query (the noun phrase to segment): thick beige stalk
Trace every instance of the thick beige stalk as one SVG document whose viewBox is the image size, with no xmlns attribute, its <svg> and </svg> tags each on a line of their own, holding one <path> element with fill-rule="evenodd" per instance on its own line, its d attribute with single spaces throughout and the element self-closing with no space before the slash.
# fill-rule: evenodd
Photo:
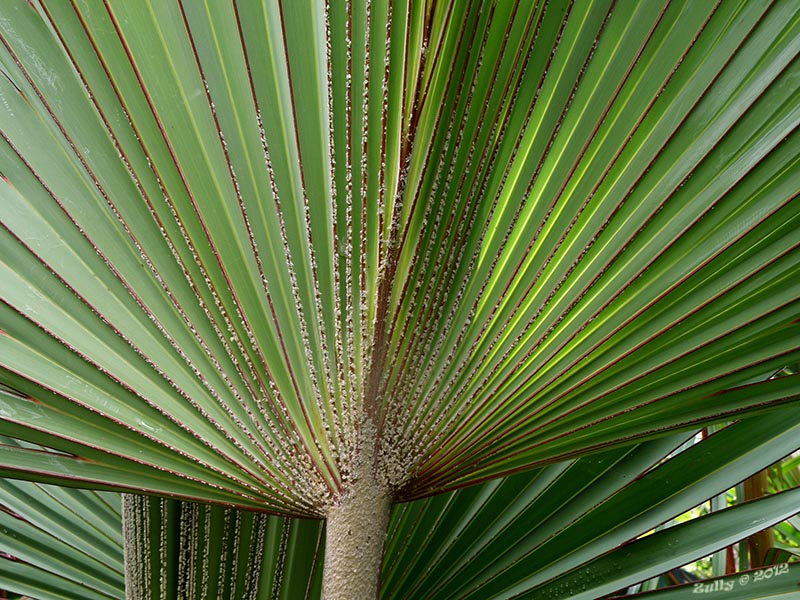
<svg viewBox="0 0 800 600">
<path fill-rule="evenodd" d="M 330 507 L 327 515 L 325 556 L 322 600 L 367 600 L 378 597 L 384 545 L 390 515 L 391 499 L 385 480 L 378 471 L 373 439 L 363 435 L 358 457 L 348 488 L 336 504 Z"/>
</svg>

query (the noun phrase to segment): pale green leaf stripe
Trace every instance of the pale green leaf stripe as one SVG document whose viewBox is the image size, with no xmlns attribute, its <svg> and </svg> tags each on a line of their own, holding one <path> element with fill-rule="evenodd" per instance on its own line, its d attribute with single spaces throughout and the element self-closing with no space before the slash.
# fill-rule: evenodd
<svg viewBox="0 0 800 600">
<path fill-rule="evenodd" d="M 417 244 L 420 249 L 430 248 L 413 266 L 415 276 L 420 278 L 421 288 L 432 290 L 418 311 L 411 312 L 405 322 L 399 321 L 396 314 L 393 318 L 396 327 L 401 327 L 403 344 L 393 350 L 400 360 L 388 366 L 394 374 L 402 371 L 413 373 L 424 369 L 423 359 L 436 350 L 436 344 L 447 329 L 448 321 L 445 314 L 437 315 L 437 309 L 443 297 L 452 294 L 452 285 L 457 269 L 447 268 L 451 262 L 464 258 L 463 251 L 458 246 L 459 237 L 469 230 L 475 218 L 475 204 L 469 201 L 475 192 L 470 181 L 474 182 L 476 166 L 482 167 L 476 171 L 484 172 L 488 165 L 480 150 L 493 142 L 498 132 L 495 128 L 484 126 L 477 130 L 471 146 L 467 143 L 475 125 L 496 111 L 500 114 L 509 102 L 527 59 L 524 55 L 526 45 L 523 39 L 533 35 L 538 15 L 535 4 L 525 9 L 518 4 L 497 5 L 498 10 L 511 10 L 513 17 L 495 15 L 492 20 L 503 24 L 509 18 L 507 30 L 498 29 L 493 37 L 505 37 L 501 44 L 490 44 L 484 38 L 479 49 L 471 54 L 468 68 L 474 72 L 479 57 L 487 65 L 494 65 L 491 69 L 484 67 L 477 72 L 474 83 L 477 87 L 491 90 L 487 99 L 475 110 L 470 110 L 474 99 L 470 96 L 459 99 L 453 110 L 443 107 L 438 108 L 440 117 L 446 117 L 448 127 L 458 130 L 457 143 L 439 159 L 437 186 L 442 185 L 441 179 L 453 179 L 453 184 L 449 185 L 446 199 L 428 198 L 425 202 L 416 196 L 414 201 L 427 204 L 430 218 L 446 227 L 428 227 Z M 428 323 L 435 323 L 438 330 L 428 329 L 422 337 L 408 335 L 415 327 L 424 330 Z M 484 11 L 481 18 L 489 20 L 491 11 Z M 407 298 L 407 303 L 420 301 L 412 296 Z M 503 50 L 507 51 L 505 57 L 494 55 Z M 431 203 L 438 204 L 439 208 L 431 207 Z M 525 10 L 533 11 L 526 15 Z"/>
</svg>

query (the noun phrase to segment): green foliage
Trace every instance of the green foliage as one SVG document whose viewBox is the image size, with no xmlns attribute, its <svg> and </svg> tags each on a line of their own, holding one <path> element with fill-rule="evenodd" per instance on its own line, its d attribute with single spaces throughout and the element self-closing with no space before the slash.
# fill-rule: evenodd
<svg viewBox="0 0 800 600">
<path fill-rule="evenodd" d="M 588 577 L 605 593 L 672 567 L 700 550 L 681 535 L 670 552 L 658 544 L 666 532 L 631 541 L 659 523 L 628 531 L 618 512 L 608 512 L 599 532 L 578 522 L 630 496 L 664 508 L 663 523 L 691 507 L 666 502 L 683 487 L 646 487 L 680 455 L 658 467 L 625 466 L 617 489 L 599 461 L 625 462 L 656 447 L 650 465 L 669 454 L 665 435 L 760 414 L 774 426 L 759 443 L 784 445 L 782 429 L 798 423 L 800 340 L 800 152 L 800 5 L 793 1 L 546 2 L 397 0 L 218 2 L 132 0 L 10 0 L 0 6 L 0 433 L 21 442 L 0 444 L 0 475 L 86 488 L 150 494 L 153 514 L 193 514 L 199 501 L 220 516 L 244 509 L 285 517 L 323 518 L 350 492 L 365 455 L 396 503 L 384 577 L 386 594 L 493 597 L 521 593 L 564 595 Z M 585 531 L 574 566 L 560 529 L 526 523 L 514 541 L 483 531 L 465 515 L 488 510 L 511 523 L 544 502 L 565 531 Z M 724 511 L 680 529 L 724 545 L 751 530 Z M 770 523 L 785 516 L 795 488 L 758 501 Z M 695 504 L 768 466 L 740 465 L 724 486 L 705 486 Z M 617 575 L 615 544 L 644 549 Z M 583 503 L 535 488 L 549 478 Z M 705 459 L 692 471 L 697 481 L 716 476 Z M 483 571 L 469 562 L 488 553 L 499 562 Z M 424 568 L 399 551 L 399 543 L 426 557 Z M 457 532 L 459 526 L 487 545 L 471 548 Z M 611 487 L 593 497 L 591 472 Z M 729 514 L 759 512 L 745 504 Z"/>
<path fill-rule="evenodd" d="M 0 483 L 0 589 L 27 595 L 38 600 L 63 600 L 67 598 L 86 600 L 120 599 L 124 597 L 124 588 L 120 499 L 118 494 L 68 489 L 29 482 L 2 479 Z M 16 446 L 19 442 L 3 437 L 0 442 Z"/>
</svg>

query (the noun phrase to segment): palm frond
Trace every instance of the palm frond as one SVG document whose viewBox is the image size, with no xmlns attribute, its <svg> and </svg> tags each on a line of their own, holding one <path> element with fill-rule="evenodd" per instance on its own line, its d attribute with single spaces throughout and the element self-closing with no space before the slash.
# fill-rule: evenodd
<svg viewBox="0 0 800 600">
<path fill-rule="evenodd" d="M 29 482 L 0 479 L 0 589 L 26 595 L 39 600 L 120 600 L 125 598 L 120 499 L 118 494 L 69 489 Z M 19 446 L 25 444 L 2 436 L 2 444 Z"/>
<path fill-rule="evenodd" d="M 519 473 L 657 441 L 668 433 L 778 410 L 790 415 L 800 399 L 800 374 L 788 366 L 800 362 L 800 153 L 800 6 L 791 0 L 651 3 L 392 0 L 213 2 L 8 0 L 0 8 L 0 431 L 27 444 L 0 444 L 0 475 L 150 495 L 297 517 L 328 518 L 362 490 L 374 491 L 388 520 L 389 503 L 418 500 Z"/>
</svg>

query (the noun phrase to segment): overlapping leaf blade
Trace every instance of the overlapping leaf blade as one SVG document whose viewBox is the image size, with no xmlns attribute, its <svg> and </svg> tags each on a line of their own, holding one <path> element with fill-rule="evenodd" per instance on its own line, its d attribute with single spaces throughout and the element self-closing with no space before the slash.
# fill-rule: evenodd
<svg viewBox="0 0 800 600">
<path fill-rule="evenodd" d="M 708 547 L 718 548 L 728 544 L 716 534 L 740 536 L 751 520 L 733 518 L 736 526 L 681 536 L 680 553 L 672 551 L 672 530 L 666 528 L 663 542 L 652 542 L 649 552 L 630 545 L 635 539 L 737 482 L 745 475 L 782 457 L 796 447 L 797 424 L 792 417 L 793 410 L 741 421 L 665 459 L 686 437 L 678 435 L 551 466 L 536 471 L 398 507 L 391 526 L 384 571 L 384 596 L 394 598 L 489 598 L 534 597 L 550 592 L 555 597 L 567 597 L 567 587 L 575 593 L 584 585 L 587 598 L 596 598 L 653 576 L 647 568 L 661 573 L 707 554 Z M 597 562 L 627 566 L 625 573 L 598 567 L 588 579 L 582 575 Z M 798 510 L 790 501 L 776 512 L 779 521 Z"/>
<path fill-rule="evenodd" d="M 120 501 L 118 494 L 74 490 L 20 481 L 0 480 L 0 589 L 43 600 L 60 598 L 103 600 L 124 598 L 124 579 Z M 13 440 L 2 438 L 4 444 L 18 444 Z"/>
<path fill-rule="evenodd" d="M 669 569 L 765 524 L 772 498 L 748 508 L 754 515 L 744 519 L 737 510 L 720 518 L 729 523 L 708 528 L 709 518 L 634 541 L 641 535 L 778 458 L 797 445 L 796 410 L 784 410 L 731 425 L 702 440 L 676 448 L 687 436 L 678 435 L 561 464 L 396 507 L 385 557 L 383 598 L 499 598 L 548 594 L 563 598 L 569 589 L 593 598 L 649 577 L 655 571 Z M 247 598 L 319 598 L 323 530 L 321 521 L 301 521 L 165 500 L 130 497 L 126 519 L 128 528 L 143 519 L 147 524 L 128 537 L 127 567 L 147 570 L 146 589 L 134 589 L 136 596 L 172 594 L 188 598 L 210 593 Z M 96 502 L 78 507 L 77 516 L 65 522 L 59 510 L 56 522 L 37 523 L 40 529 L 87 548 L 88 537 L 78 526 L 87 521 L 108 532 L 120 531 L 119 512 L 99 522 Z M 72 554 L 71 561 L 88 578 L 99 563 L 119 563 L 122 549 L 118 534 L 101 556 L 102 543 L 90 542 L 91 552 Z M 29 511 L 40 503 L 41 487 L 30 493 L 18 493 L 26 484 L 7 483 L 2 496 L 7 507 Z M 796 502 L 782 497 L 775 520 L 796 509 Z M 754 583 L 747 591 L 753 599 L 776 588 Z M 12 563 L 11 581 L 26 578 L 20 562 Z M 51 544 L 43 548 L 45 570 L 54 558 Z M 794 581 L 789 570 L 786 577 L 774 583 Z"/>
</svg>

